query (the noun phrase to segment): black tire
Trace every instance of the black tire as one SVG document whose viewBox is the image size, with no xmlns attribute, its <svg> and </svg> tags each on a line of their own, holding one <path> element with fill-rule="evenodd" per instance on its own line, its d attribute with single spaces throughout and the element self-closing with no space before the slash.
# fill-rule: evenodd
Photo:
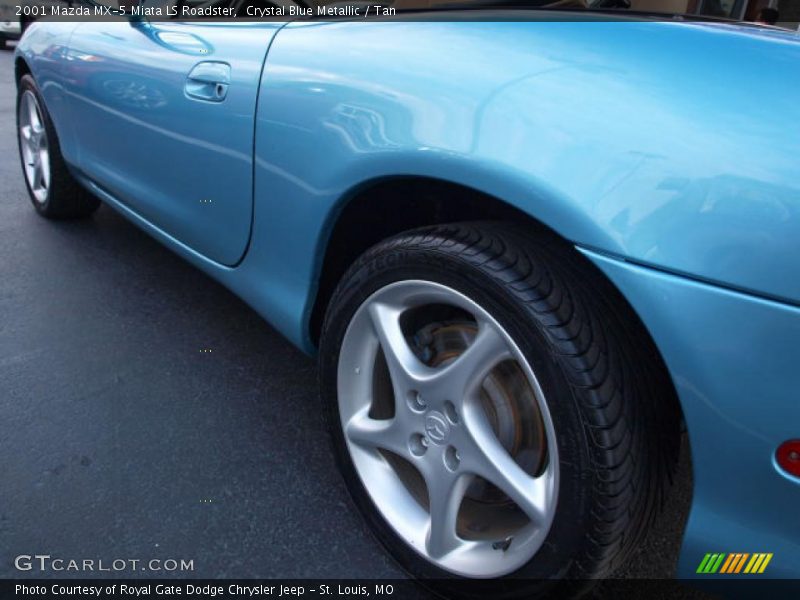
<svg viewBox="0 0 800 600">
<path fill-rule="evenodd" d="M 81 185 L 72 175 L 61 153 L 58 137 L 43 99 L 32 75 L 24 75 L 19 82 L 17 98 L 17 126 L 18 148 L 23 175 L 31 202 L 38 213 L 47 219 L 70 219 L 86 217 L 95 212 L 100 205 L 100 201 Z M 26 91 L 32 92 L 37 101 L 47 138 L 50 166 L 50 181 L 44 201 L 37 200 L 24 173 L 25 169 L 20 131 L 19 111 L 20 103 Z"/>
<path fill-rule="evenodd" d="M 343 277 L 328 307 L 320 347 L 320 388 L 335 455 L 353 501 L 380 542 L 407 572 L 444 596 L 510 598 L 555 593 L 569 597 L 584 591 L 592 584 L 587 580 L 610 576 L 640 542 L 661 505 L 665 489 L 677 460 L 680 437 L 680 414 L 672 384 L 658 354 L 640 322 L 620 294 L 570 246 L 546 231 L 534 231 L 500 223 L 478 223 L 438 226 L 404 233 L 379 244 L 361 256 Z M 374 506 L 352 463 L 341 427 L 337 397 L 337 355 L 349 323 L 357 308 L 375 291 L 392 282 L 409 279 L 429 280 L 452 287 L 484 307 L 509 332 L 531 364 L 536 364 L 558 440 L 561 476 L 556 514 L 545 544 L 524 567 L 499 580 L 464 583 L 421 557 L 401 540 Z"/>
</svg>

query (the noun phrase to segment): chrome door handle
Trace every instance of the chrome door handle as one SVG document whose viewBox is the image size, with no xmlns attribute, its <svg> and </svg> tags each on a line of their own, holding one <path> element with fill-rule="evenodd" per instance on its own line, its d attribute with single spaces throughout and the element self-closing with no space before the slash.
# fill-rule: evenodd
<svg viewBox="0 0 800 600">
<path fill-rule="evenodd" d="M 185 84 L 185 92 L 189 97 L 210 102 L 222 102 L 226 98 L 231 78 L 231 67 L 227 63 L 206 61 L 197 64 L 190 73 Z"/>
</svg>

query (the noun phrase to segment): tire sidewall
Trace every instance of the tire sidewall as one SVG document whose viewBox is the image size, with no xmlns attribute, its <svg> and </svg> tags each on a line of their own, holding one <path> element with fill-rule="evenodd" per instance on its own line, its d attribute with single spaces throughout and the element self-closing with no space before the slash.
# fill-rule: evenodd
<svg viewBox="0 0 800 600">
<path fill-rule="evenodd" d="M 358 307 L 374 292 L 394 282 L 413 279 L 432 281 L 449 287 L 469 297 L 489 312 L 512 337 L 531 366 L 542 388 L 555 429 L 560 463 L 559 493 L 555 517 L 545 542 L 537 553 L 526 565 L 501 579 L 522 578 L 533 580 L 526 593 L 542 591 L 551 585 L 538 580 L 566 577 L 575 572 L 573 558 L 579 554 L 578 550 L 588 522 L 587 479 L 591 477 L 591 458 L 577 402 L 554 354 L 550 351 L 543 328 L 528 309 L 518 301 L 507 287 L 479 268 L 451 254 L 420 249 L 409 249 L 396 246 L 373 255 L 345 277 L 331 304 L 323 331 L 320 355 L 320 372 L 324 409 L 337 460 L 353 501 L 368 523 L 373 533 L 405 570 L 422 580 L 438 580 L 437 591 L 448 593 L 448 583 L 460 578 L 429 563 L 406 544 L 394 531 L 375 506 L 356 472 L 345 441 L 339 416 L 337 386 L 338 352 L 349 324 Z M 507 596 L 516 596 L 521 590 L 515 585 Z M 483 585 L 473 590 L 478 594 Z M 458 587 L 463 596 L 463 586 Z"/>
</svg>

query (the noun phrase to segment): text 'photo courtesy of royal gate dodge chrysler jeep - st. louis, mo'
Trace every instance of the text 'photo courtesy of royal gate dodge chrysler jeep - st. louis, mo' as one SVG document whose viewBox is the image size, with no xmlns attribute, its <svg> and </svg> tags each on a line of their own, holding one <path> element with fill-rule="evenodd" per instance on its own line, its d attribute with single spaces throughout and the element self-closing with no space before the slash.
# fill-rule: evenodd
<svg viewBox="0 0 800 600">
<path fill-rule="evenodd" d="M 446 11 L 400 11 L 393 20 L 173 21 L 124 17 L 102 22 L 38 21 L 28 26 L 15 52 L 18 139 L 23 174 L 34 210 L 47 219 L 89 217 L 104 203 L 238 295 L 299 348 L 317 357 L 321 403 L 339 468 L 354 504 L 386 551 L 408 572 L 444 595 L 464 593 L 464 578 L 490 586 L 518 577 L 528 584 L 504 590 L 522 597 L 614 574 L 641 542 L 667 496 L 682 436 L 688 436 L 695 487 L 677 570 L 679 578 L 723 577 L 739 564 L 763 578 L 800 578 L 800 91 L 800 40 L 793 31 L 728 21 L 677 21 L 640 13 L 514 10 L 494 20 L 463 7 Z M 743 555 L 762 556 L 758 565 L 746 565 Z"/>
</svg>

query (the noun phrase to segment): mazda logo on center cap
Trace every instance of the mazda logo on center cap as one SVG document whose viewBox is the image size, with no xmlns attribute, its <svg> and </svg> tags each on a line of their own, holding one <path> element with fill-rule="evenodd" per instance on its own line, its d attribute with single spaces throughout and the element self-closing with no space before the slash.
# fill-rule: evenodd
<svg viewBox="0 0 800 600">
<path fill-rule="evenodd" d="M 445 417 L 441 413 L 433 412 L 428 415 L 425 419 L 425 429 L 428 436 L 434 443 L 441 444 L 447 440 L 450 429 Z"/>
</svg>

